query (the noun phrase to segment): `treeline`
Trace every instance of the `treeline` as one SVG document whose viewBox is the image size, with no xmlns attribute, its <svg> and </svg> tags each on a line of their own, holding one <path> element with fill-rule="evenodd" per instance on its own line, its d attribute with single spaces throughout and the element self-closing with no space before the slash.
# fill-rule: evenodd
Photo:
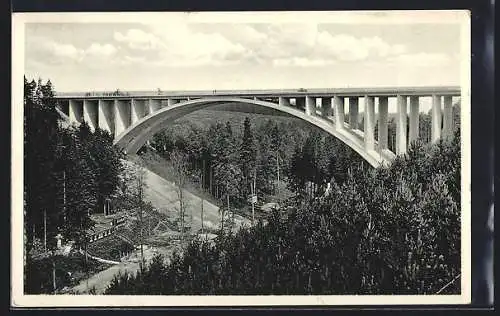
<svg viewBox="0 0 500 316">
<path fill-rule="evenodd" d="M 25 77 L 25 93 L 24 97 L 25 119 L 24 155 L 25 163 L 25 221 L 29 245 L 37 240 L 44 240 L 46 234 L 48 244 L 53 246 L 55 242 L 54 236 L 61 233 L 66 240 L 80 240 L 80 234 L 90 227 L 89 214 L 101 210 L 105 199 L 110 197 L 116 191 L 120 169 L 120 153 L 112 147 L 112 137 L 108 132 L 98 129 L 93 133 L 85 122 L 74 128 L 64 128 L 60 125 L 53 88 L 49 79 L 44 85 L 41 80 L 28 82 Z"/>
<path fill-rule="evenodd" d="M 302 194 L 312 187 L 317 190 L 331 180 L 342 181 L 347 173 L 348 166 L 363 161 L 359 155 L 338 140 L 294 120 L 277 122 L 270 119 L 254 124 L 247 116 L 240 126 L 235 126 L 230 122 L 222 123 L 218 122 L 206 128 L 193 125 L 179 132 L 170 127 L 155 136 L 150 144 L 153 148 L 167 159 L 173 151 L 181 151 L 188 157 L 190 173 L 195 175 L 201 186 L 217 199 L 225 201 L 228 194 L 232 205 L 238 206 L 245 203 L 252 190 L 252 185 L 255 184 L 257 196 L 275 195 L 279 193 L 278 181 L 288 183 L 290 189 Z"/>
<path fill-rule="evenodd" d="M 138 295 L 179 295 L 192 294 L 196 295 L 325 294 L 460 294 L 460 142 L 458 131 L 453 140 L 431 145 L 413 144 L 406 156 L 398 157 L 390 167 L 365 170 L 354 168 L 350 170 L 342 184 L 334 184 L 330 195 L 319 199 L 303 201 L 288 201 L 288 216 L 282 218 L 276 211 L 270 216 L 266 225 L 260 223 L 254 227 L 218 237 L 213 244 L 205 241 L 195 241 L 181 254 L 175 255 L 167 265 L 159 255 L 142 273 L 117 275 L 105 294 Z"/>
<path fill-rule="evenodd" d="M 56 235 L 61 234 L 64 242 L 74 241 L 77 247 L 82 245 L 86 240 L 86 232 L 93 224 L 89 216 L 94 212 L 102 212 L 104 201 L 112 196 L 117 189 L 121 165 L 120 161 L 121 153 L 112 148 L 112 137 L 108 132 L 98 129 L 93 133 L 85 122 L 77 127 L 64 128 L 61 124 L 54 97 L 54 89 L 49 79 L 44 85 L 42 80 L 28 82 L 24 77 L 24 212 L 25 244 L 28 260 L 26 290 L 33 291 L 41 285 L 31 283 L 30 256 L 44 253 L 56 247 Z"/>
</svg>

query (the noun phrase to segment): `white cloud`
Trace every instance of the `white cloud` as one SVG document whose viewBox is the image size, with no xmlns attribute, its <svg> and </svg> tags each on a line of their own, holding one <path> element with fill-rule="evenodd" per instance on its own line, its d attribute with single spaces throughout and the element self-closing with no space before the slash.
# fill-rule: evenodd
<svg viewBox="0 0 500 316">
<path fill-rule="evenodd" d="M 444 66 L 449 65 L 452 61 L 452 56 L 448 55 L 444 53 L 431 53 L 419 52 L 421 53 L 404 54 L 390 58 L 389 62 L 402 64 L 407 65 L 411 65 L 420 67 L 424 66 Z"/>
<path fill-rule="evenodd" d="M 130 29 L 124 34 L 117 32 L 114 33 L 114 39 L 119 42 L 126 43 L 129 47 L 133 49 L 144 50 L 157 49 L 162 47 L 161 40 L 153 34 L 143 31 L 139 29 Z"/>
<path fill-rule="evenodd" d="M 101 57 L 108 57 L 116 53 L 118 51 L 117 50 L 114 46 L 110 44 L 106 44 L 102 45 L 98 43 L 93 43 L 85 50 L 85 54 L 88 55 Z"/>
<path fill-rule="evenodd" d="M 331 65 L 336 63 L 336 61 L 332 59 L 311 59 L 303 57 L 292 57 L 290 58 L 282 58 L 274 59 L 272 63 L 273 63 L 274 66 L 296 66 L 303 67 L 320 66 Z"/>
<path fill-rule="evenodd" d="M 142 60 L 136 59 L 132 62 L 144 62 L 151 65 L 170 66 L 191 66 L 231 64 L 249 56 L 250 52 L 240 43 L 234 43 L 218 33 L 209 33 L 195 32 L 185 25 L 180 25 L 174 28 L 170 28 L 163 25 L 152 25 L 150 32 L 134 29 L 128 30 L 125 35 L 118 32 L 114 33 L 114 39 L 121 43 L 126 43 L 129 48 L 137 50 L 148 50 L 156 52 L 154 58 L 150 58 Z"/>
</svg>

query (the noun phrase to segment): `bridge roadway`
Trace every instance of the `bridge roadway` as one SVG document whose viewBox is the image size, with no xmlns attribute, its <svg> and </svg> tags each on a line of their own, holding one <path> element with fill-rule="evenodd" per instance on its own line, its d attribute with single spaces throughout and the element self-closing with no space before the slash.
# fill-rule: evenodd
<svg viewBox="0 0 500 316">
<path fill-rule="evenodd" d="M 442 138 L 453 137 L 452 97 L 461 95 L 459 87 L 450 86 L 432 87 L 419 87 L 370 87 L 366 88 L 296 89 L 175 91 L 163 91 L 95 92 L 77 92 L 55 93 L 59 108 L 73 123 L 87 122 L 91 129 L 99 128 L 109 131 L 114 137 L 114 145 L 123 148 L 126 153 L 136 153 L 150 137 L 161 130 L 164 126 L 189 113 L 222 103 L 247 104 L 263 111 L 281 113 L 302 119 L 336 137 L 354 150 L 373 166 L 389 163 L 396 155 L 407 153 L 408 144 L 419 138 L 419 109 L 421 97 L 432 97 L 432 132 L 431 141 L 435 142 Z M 396 131 L 396 149 L 394 153 L 388 149 L 388 97 L 397 97 Z M 359 125 L 359 106 L 360 98 L 364 99 L 363 130 Z M 345 102 L 349 105 L 348 113 L 345 113 Z M 375 99 L 379 99 L 376 112 Z"/>
<path fill-rule="evenodd" d="M 320 88 L 306 89 L 302 88 L 294 89 L 272 89 L 250 90 L 197 90 L 175 91 L 124 91 L 119 95 L 113 95 L 114 91 L 76 92 L 60 92 L 56 93 L 56 98 L 61 99 L 96 99 L 135 98 L 139 99 L 146 98 L 171 98 L 219 96 L 229 96 L 250 97 L 257 96 L 263 98 L 270 97 L 302 97 L 306 96 L 315 97 L 324 97 L 336 95 L 341 95 L 345 97 L 362 97 L 366 95 L 370 95 L 394 97 L 398 95 L 413 96 L 431 96 L 437 94 L 442 96 L 447 95 L 455 96 L 460 94 L 460 87 L 456 86 L 444 86 L 440 87 L 430 86 L 414 86 L 412 87 L 375 87 L 359 88 L 355 87 L 337 88 Z"/>
</svg>

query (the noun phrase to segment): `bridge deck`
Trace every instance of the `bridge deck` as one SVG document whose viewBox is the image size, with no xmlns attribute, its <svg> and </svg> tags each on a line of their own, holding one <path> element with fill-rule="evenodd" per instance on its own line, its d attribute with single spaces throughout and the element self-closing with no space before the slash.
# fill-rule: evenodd
<svg viewBox="0 0 500 316">
<path fill-rule="evenodd" d="M 410 96 L 414 95 L 419 96 L 430 96 L 435 94 L 459 96 L 461 91 L 459 86 L 419 86 L 415 87 L 377 87 L 357 88 L 351 87 L 347 88 L 303 89 L 276 89 L 254 90 L 215 90 L 181 91 L 124 91 L 117 95 L 113 95 L 114 92 L 99 91 L 91 92 L 58 92 L 55 97 L 61 99 L 104 99 L 108 98 L 112 99 L 119 98 L 153 98 L 157 99 L 183 97 L 204 97 L 215 96 L 219 97 L 230 96 L 251 97 L 255 96 L 264 97 L 299 97 L 303 96 L 320 97 L 326 97 L 334 95 L 340 95 L 345 97 L 356 96 L 361 97 L 365 95 L 384 96 L 388 96 L 405 95 Z"/>
</svg>

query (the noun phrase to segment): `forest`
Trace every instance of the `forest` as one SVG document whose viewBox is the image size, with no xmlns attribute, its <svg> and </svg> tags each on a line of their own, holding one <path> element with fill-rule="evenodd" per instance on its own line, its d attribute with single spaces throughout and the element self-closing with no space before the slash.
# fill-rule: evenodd
<svg viewBox="0 0 500 316">
<path fill-rule="evenodd" d="M 454 139 L 433 145 L 413 144 L 407 156 L 398 157 L 390 167 L 373 169 L 351 168 L 342 184 L 334 183 L 334 188 L 328 196 L 314 199 L 292 199 L 285 204 L 286 213 L 274 211 L 265 224 L 261 221 L 258 225 L 235 233 L 220 234 L 214 243 L 195 239 L 183 253 L 176 254 L 167 264 L 159 255 L 143 271 L 136 274 L 118 274 L 105 293 L 134 295 L 149 294 L 165 295 L 178 294 L 220 295 L 295 294 L 443 294 L 460 293 L 460 198 L 460 138 L 457 130 Z"/>
<path fill-rule="evenodd" d="M 251 227 L 235 232 L 221 228 L 214 242 L 195 238 L 186 248 L 169 259 L 158 256 L 135 274 L 118 274 L 108 288 L 106 294 L 445 294 L 460 292 L 460 173 L 460 131 L 457 125 L 454 138 L 427 145 L 430 133 L 430 114 L 420 113 L 420 141 L 413 143 L 407 155 L 399 157 L 388 167 L 373 168 L 367 165 L 358 154 L 338 140 L 297 120 L 289 119 L 260 119 L 244 113 L 232 121 L 216 120 L 207 126 L 192 124 L 170 126 L 153 137 L 143 151 L 154 150 L 168 160 L 177 172 L 185 173 L 216 201 L 221 208 L 239 209 L 248 206 L 250 196 L 257 195 L 260 203 L 279 200 L 279 206 Z M 25 291 L 29 293 L 51 293 L 55 288 L 43 267 L 51 267 L 56 276 L 56 265 L 83 266 L 87 274 L 104 268 L 83 257 L 73 256 L 69 262 L 55 254 L 56 235 L 61 234 L 77 247 L 86 249 L 89 230 L 93 225 L 90 214 L 102 212 L 105 201 L 111 199 L 118 210 L 134 207 L 135 201 L 127 190 L 131 181 L 121 160 L 128 157 L 112 146 L 113 136 L 98 128 L 93 132 L 85 122 L 77 126 L 65 126 L 60 119 L 51 81 L 28 81 L 25 77 L 24 166 Z M 394 148 L 396 126 L 392 117 L 389 122 L 389 148 Z M 455 122 L 459 122 L 460 106 L 456 103 L 454 110 Z M 57 283 L 65 282 L 66 275 L 57 275 Z M 286 189 L 292 197 L 281 198 Z"/>
<path fill-rule="evenodd" d="M 25 272 L 25 288 L 28 293 L 35 293 L 41 291 L 52 291 L 52 280 L 44 281 L 46 277 L 39 274 L 51 274 L 50 270 L 40 270 L 39 266 L 45 261 L 54 263 L 54 275 L 56 270 L 55 262 L 63 260 L 55 255 L 57 234 L 62 234 L 64 243 L 74 242 L 76 247 L 85 248 L 88 241 L 88 231 L 93 225 L 90 214 L 102 211 L 104 200 L 119 194 L 119 177 L 122 172 L 121 159 L 124 155 L 112 147 L 112 136 L 107 132 L 97 128 L 93 133 L 85 122 L 77 127 L 62 125 L 54 97 L 54 89 L 49 79 L 44 85 L 41 79 L 29 82 L 24 78 L 24 236 L 25 255 L 26 261 Z M 87 272 L 93 266 L 84 258 L 80 258 L 81 265 L 87 265 Z M 63 264 L 74 266 L 77 261 L 74 256 Z"/>
</svg>

